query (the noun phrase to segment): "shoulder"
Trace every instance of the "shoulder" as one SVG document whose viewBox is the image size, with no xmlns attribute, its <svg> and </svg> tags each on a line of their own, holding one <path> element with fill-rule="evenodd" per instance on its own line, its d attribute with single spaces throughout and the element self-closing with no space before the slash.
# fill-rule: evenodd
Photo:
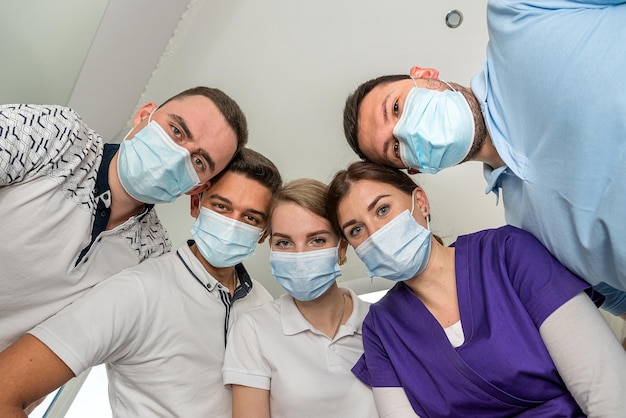
<svg viewBox="0 0 626 418">
<path fill-rule="evenodd" d="M 237 326 L 241 327 L 244 323 L 246 327 L 255 329 L 267 327 L 273 327 L 280 322 L 280 300 L 272 300 L 266 303 L 252 307 L 240 313 L 237 318 Z"/>
<path fill-rule="evenodd" d="M 127 243 L 137 252 L 139 260 L 142 261 L 148 258 L 153 258 L 158 257 L 171 251 L 172 245 L 167 231 L 161 222 L 156 212 L 155 207 L 151 207 L 145 215 L 141 217 L 135 227 L 130 229 L 126 234 L 128 239 Z"/>
<path fill-rule="evenodd" d="M 266 288 L 258 281 L 254 279 L 251 279 L 252 287 L 248 296 L 252 296 L 256 298 L 265 302 L 269 302 L 273 300 L 272 296 Z"/>
<path fill-rule="evenodd" d="M 523 248 L 536 248 L 540 250 L 546 250 L 541 244 L 531 233 L 510 225 L 497 228 L 484 230 L 470 234 L 459 236 L 453 245 L 456 249 L 467 247 L 479 248 L 485 250 L 491 249 L 498 250 L 510 250 L 514 248 L 518 249 Z"/>
</svg>

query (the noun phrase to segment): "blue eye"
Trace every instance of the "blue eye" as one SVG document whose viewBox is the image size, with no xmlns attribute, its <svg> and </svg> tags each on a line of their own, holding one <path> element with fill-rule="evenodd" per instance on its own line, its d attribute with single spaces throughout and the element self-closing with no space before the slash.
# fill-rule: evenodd
<svg viewBox="0 0 626 418">
<path fill-rule="evenodd" d="M 274 242 L 274 246 L 280 249 L 288 248 L 290 245 L 289 241 L 285 240 L 278 240 Z"/>
<path fill-rule="evenodd" d="M 377 211 L 377 215 L 382 216 L 386 215 L 389 211 L 389 206 L 387 205 L 382 205 Z"/>
<path fill-rule="evenodd" d="M 362 230 L 362 228 L 361 226 L 357 226 L 349 230 L 349 234 L 347 234 L 351 237 L 354 237 L 358 235 Z"/>
</svg>

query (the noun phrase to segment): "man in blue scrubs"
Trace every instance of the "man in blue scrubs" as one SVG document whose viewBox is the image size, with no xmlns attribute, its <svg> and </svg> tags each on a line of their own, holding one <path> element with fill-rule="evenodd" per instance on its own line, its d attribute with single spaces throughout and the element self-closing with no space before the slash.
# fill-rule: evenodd
<svg viewBox="0 0 626 418">
<path fill-rule="evenodd" d="M 471 88 L 441 81 L 437 69 L 413 67 L 410 76 L 384 76 L 364 83 L 348 98 L 344 112 L 344 128 L 349 144 L 362 158 L 414 172 L 435 173 L 442 169 L 470 160 L 483 162 L 488 191 L 503 195 L 506 222 L 531 232 L 566 266 L 606 296 L 603 308 L 626 319 L 626 224 L 624 217 L 626 198 L 626 85 L 623 81 L 626 65 L 626 4 L 620 2 L 542 1 L 490 1 L 488 5 L 489 44 L 483 70 L 471 80 Z"/>
</svg>

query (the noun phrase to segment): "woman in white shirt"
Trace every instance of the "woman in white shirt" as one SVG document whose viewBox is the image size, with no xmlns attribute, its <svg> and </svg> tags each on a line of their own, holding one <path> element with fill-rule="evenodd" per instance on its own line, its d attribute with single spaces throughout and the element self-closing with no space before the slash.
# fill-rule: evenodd
<svg viewBox="0 0 626 418">
<path fill-rule="evenodd" d="M 354 292 L 337 286 L 336 280 L 340 273 L 339 265 L 345 262 L 347 242 L 339 238 L 332 228 L 325 210 L 326 185 L 313 179 L 299 179 L 286 184 L 276 196 L 270 222 L 270 261 L 273 276 L 288 293 L 278 299 L 242 314 L 230 331 L 223 371 L 224 384 L 232 386 L 233 404 L 233 418 L 250 418 L 309 417 L 313 418 L 378 417 L 371 390 L 354 376 L 350 370 L 363 352 L 361 325 L 370 305 L 358 298 Z"/>
</svg>

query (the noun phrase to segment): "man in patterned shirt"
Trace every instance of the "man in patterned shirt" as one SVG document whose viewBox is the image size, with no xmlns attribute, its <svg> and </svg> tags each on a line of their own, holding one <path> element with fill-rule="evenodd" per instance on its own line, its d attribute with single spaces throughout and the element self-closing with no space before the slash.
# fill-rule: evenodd
<svg viewBox="0 0 626 418">
<path fill-rule="evenodd" d="M 221 372 L 229 328 L 243 311 L 273 300 L 260 283 L 250 277 L 243 263 L 252 255 L 257 245 L 267 238 L 267 223 L 273 197 L 283 182 L 277 166 L 260 153 L 245 147 L 215 179 L 205 193 L 191 197 L 191 215 L 197 219 L 191 232 L 193 238 L 173 252 L 113 275 L 92 288 L 84 296 L 36 327 L 0 354 L 0 417 L 26 416 L 23 407 L 96 364 L 106 364 L 109 381 L 109 395 L 113 417 L 198 417 L 231 418 L 231 390 L 223 385 Z"/>
<path fill-rule="evenodd" d="M 97 283 L 125 268 L 170 251 L 171 243 L 154 210 L 154 204 L 172 201 L 182 194 L 197 194 L 208 187 L 213 176 L 223 170 L 236 153 L 247 141 L 247 122 L 239 106 L 226 94 L 215 88 L 197 87 L 179 93 L 159 106 L 151 102 L 141 107 L 134 116 L 132 129 L 121 144 L 104 144 L 100 136 L 88 127 L 72 109 L 59 106 L 17 105 L 0 105 L 0 351 L 19 337 L 75 300 Z"/>
</svg>

